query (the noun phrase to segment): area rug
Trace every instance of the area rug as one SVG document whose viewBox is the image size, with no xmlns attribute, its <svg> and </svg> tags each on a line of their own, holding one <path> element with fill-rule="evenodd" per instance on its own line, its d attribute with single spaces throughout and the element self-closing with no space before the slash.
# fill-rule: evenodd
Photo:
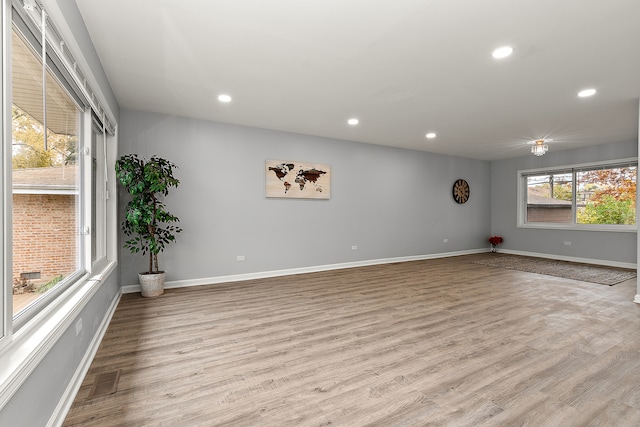
<svg viewBox="0 0 640 427">
<path fill-rule="evenodd" d="M 611 286 L 629 279 L 636 277 L 636 270 L 610 267 L 541 258 L 513 255 L 506 255 L 491 253 L 471 262 L 478 264 L 502 268 L 528 272 L 594 283 Z"/>
</svg>

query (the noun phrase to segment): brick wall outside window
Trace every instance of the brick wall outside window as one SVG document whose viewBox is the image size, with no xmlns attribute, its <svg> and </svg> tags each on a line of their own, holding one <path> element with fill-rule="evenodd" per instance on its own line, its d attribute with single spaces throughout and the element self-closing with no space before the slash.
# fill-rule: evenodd
<svg viewBox="0 0 640 427">
<path fill-rule="evenodd" d="M 46 282 L 59 275 L 66 276 L 75 271 L 77 262 L 77 245 L 79 228 L 76 223 L 76 195 L 20 194 L 13 194 L 13 280 L 20 278 L 20 273 L 35 272 L 41 272 L 41 282 Z"/>
</svg>

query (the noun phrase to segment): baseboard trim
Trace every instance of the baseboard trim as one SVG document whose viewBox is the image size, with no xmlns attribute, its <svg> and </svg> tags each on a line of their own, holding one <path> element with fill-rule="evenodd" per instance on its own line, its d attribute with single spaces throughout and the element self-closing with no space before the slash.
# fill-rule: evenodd
<svg viewBox="0 0 640 427">
<path fill-rule="evenodd" d="M 242 274 L 221 276 L 187 280 L 169 281 L 164 284 L 166 289 L 217 284 L 221 283 L 234 282 L 283 276 L 351 268 L 392 263 L 422 260 L 433 259 L 465 255 L 487 252 L 487 248 L 469 250 L 443 253 L 442 253 L 368 260 L 334 264 L 305 267 L 281 270 L 276 270 Z M 131 293 L 140 292 L 140 284 L 130 284 L 122 287 L 122 293 Z"/>
<path fill-rule="evenodd" d="M 109 307 L 107 312 L 97 330 L 81 362 L 76 370 L 63 395 L 59 401 L 47 424 L 47 427 L 61 427 L 80 388 L 86 375 L 97 352 L 100 344 L 106 332 L 120 300 L 122 293 L 117 293 Z"/>
<path fill-rule="evenodd" d="M 634 301 L 632 302 L 640 304 L 640 294 L 637 294 L 635 297 Z"/>
<path fill-rule="evenodd" d="M 559 255 L 538 253 L 504 249 L 500 249 L 499 252 L 502 253 L 543 258 L 565 261 L 582 263 L 599 265 L 622 268 L 636 269 L 638 264 L 604 260 L 585 258 L 571 257 Z"/>
<path fill-rule="evenodd" d="M 165 282 L 165 289 L 207 285 L 283 276 L 367 266 L 392 263 L 442 258 L 481 253 L 490 251 L 484 248 L 479 249 L 404 257 L 399 257 L 369 260 L 289 269 L 283 270 L 276 270 L 251 273 L 184 280 Z M 499 249 L 500 253 L 528 256 L 567 261 L 623 268 L 636 269 L 637 264 L 603 260 L 591 259 L 539 253 L 504 249 Z M 133 293 L 140 292 L 140 284 L 131 284 L 122 287 L 122 293 Z"/>
</svg>

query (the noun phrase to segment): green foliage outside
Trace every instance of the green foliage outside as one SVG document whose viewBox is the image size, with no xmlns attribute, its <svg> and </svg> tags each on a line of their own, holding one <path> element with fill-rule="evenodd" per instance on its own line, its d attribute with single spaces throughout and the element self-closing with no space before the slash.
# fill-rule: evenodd
<svg viewBox="0 0 640 427">
<path fill-rule="evenodd" d="M 618 200 L 610 195 L 602 195 L 597 202 L 588 204 L 584 207 L 577 210 L 577 222 L 584 224 L 624 224 L 631 225 L 636 223 L 636 218 L 635 205 L 634 201 L 630 199 L 624 200 Z"/>
<path fill-rule="evenodd" d="M 555 184 L 553 187 L 553 198 L 561 200 L 572 201 L 572 187 L 570 183 L 565 184 Z M 545 197 L 549 197 L 550 189 L 550 183 L 543 183 L 545 184 L 540 184 L 533 187 L 536 192 L 540 195 Z"/>
<path fill-rule="evenodd" d="M 36 289 L 36 292 L 41 293 L 43 293 L 47 291 L 52 288 L 61 281 L 64 279 L 63 275 L 58 275 L 48 282 L 44 284 Z"/>
<path fill-rule="evenodd" d="M 49 131 L 47 135 L 47 150 L 44 149 L 44 138 L 42 124 L 25 112 L 14 105 L 12 109 L 12 146 L 13 150 L 12 161 L 12 169 L 49 167 L 76 164 L 77 152 L 77 136 L 56 134 Z"/>
<path fill-rule="evenodd" d="M 564 184 L 560 185 L 554 185 L 554 198 L 561 200 L 571 201 L 572 199 L 572 189 L 571 184 Z"/>
<path fill-rule="evenodd" d="M 609 224 L 632 225 L 636 223 L 636 185 L 637 167 L 622 167 L 620 168 L 604 169 L 585 172 L 579 174 L 579 179 L 586 184 L 584 190 L 593 192 L 585 207 L 578 210 L 577 215 L 577 222 L 585 224 Z"/>
</svg>

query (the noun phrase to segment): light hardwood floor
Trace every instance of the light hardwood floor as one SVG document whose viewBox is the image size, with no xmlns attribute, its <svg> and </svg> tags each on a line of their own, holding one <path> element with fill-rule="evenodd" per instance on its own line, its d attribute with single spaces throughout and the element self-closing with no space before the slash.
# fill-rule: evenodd
<svg viewBox="0 0 640 427">
<path fill-rule="evenodd" d="M 640 425 L 640 305 L 634 304 L 635 279 L 612 287 L 473 264 L 471 255 L 165 291 L 162 297 L 146 301 L 137 294 L 124 295 L 66 420 L 64 426 L 420 426 L 635 426 Z M 96 375 L 122 369 L 116 394 L 87 399 Z"/>
</svg>

